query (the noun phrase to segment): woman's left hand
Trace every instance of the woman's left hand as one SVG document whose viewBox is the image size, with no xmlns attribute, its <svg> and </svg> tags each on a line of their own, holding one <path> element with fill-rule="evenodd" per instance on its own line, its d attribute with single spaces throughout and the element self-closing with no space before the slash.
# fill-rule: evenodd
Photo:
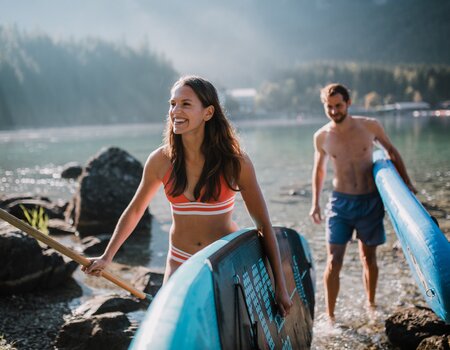
<svg viewBox="0 0 450 350">
<path fill-rule="evenodd" d="M 291 308 L 293 305 L 293 303 L 286 289 L 287 288 L 281 288 L 276 290 L 275 297 L 278 308 L 282 317 L 286 317 L 289 313 Z"/>
</svg>

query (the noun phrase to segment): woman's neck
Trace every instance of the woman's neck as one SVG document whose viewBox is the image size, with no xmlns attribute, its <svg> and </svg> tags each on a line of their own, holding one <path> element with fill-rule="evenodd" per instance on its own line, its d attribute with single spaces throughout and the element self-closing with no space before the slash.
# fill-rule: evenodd
<svg viewBox="0 0 450 350">
<path fill-rule="evenodd" d="M 198 137 L 198 135 L 189 135 L 185 134 L 187 135 L 182 135 L 182 141 L 185 155 L 186 159 L 187 160 L 191 162 L 203 161 L 204 160 L 204 156 L 202 152 L 202 149 L 203 137 Z"/>
</svg>

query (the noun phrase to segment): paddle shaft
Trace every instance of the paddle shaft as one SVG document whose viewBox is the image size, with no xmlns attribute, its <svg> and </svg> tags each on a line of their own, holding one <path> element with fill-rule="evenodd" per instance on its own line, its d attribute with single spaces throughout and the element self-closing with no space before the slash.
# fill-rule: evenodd
<svg viewBox="0 0 450 350">
<path fill-rule="evenodd" d="M 88 267 L 91 263 L 91 261 L 55 240 L 48 236 L 4 210 L 0 208 L 0 218 L 17 228 L 30 235 L 39 241 L 45 244 L 80 264 L 80 265 Z M 128 291 L 132 294 L 141 299 L 146 299 L 148 295 L 136 289 L 124 281 L 107 271 L 102 271 L 101 276 L 122 288 Z"/>
</svg>

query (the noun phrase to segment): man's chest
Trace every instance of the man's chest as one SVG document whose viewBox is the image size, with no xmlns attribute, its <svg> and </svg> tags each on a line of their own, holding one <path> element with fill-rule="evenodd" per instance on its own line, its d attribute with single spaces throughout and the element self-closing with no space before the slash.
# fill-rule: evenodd
<svg viewBox="0 0 450 350">
<path fill-rule="evenodd" d="M 324 144 L 324 150 L 331 158 L 338 159 L 344 158 L 350 160 L 366 159 L 372 156 L 374 137 L 369 133 L 363 130 L 359 130 L 351 133 L 340 134 L 332 132 L 328 134 Z"/>
</svg>

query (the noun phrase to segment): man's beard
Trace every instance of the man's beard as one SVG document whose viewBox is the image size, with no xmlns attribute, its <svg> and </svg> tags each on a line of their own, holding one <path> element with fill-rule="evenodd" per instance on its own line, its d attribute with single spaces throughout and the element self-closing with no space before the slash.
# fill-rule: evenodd
<svg viewBox="0 0 450 350">
<path fill-rule="evenodd" d="M 348 114 L 349 113 L 341 114 L 342 113 L 338 114 L 339 118 L 330 118 L 337 124 L 342 123 L 346 118 Z"/>
</svg>

